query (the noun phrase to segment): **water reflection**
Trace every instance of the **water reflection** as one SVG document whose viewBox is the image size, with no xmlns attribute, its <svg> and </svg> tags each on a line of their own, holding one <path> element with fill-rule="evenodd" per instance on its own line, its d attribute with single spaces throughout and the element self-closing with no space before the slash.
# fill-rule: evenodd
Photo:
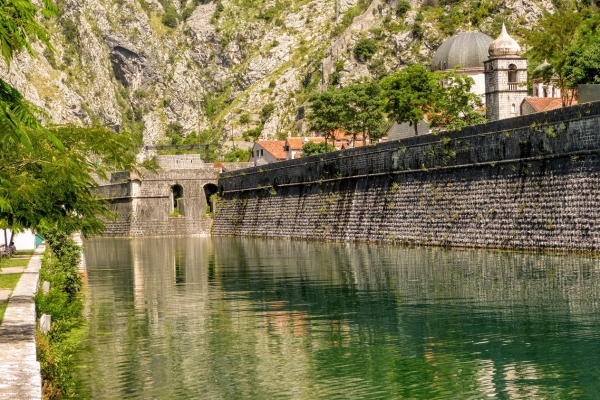
<svg viewBox="0 0 600 400">
<path fill-rule="evenodd" d="M 599 329 L 600 271 L 599 260 L 589 257 L 493 252 L 478 250 L 409 249 L 389 246 L 227 238 L 164 238 L 127 240 L 100 239 L 86 242 L 89 281 L 88 298 L 89 337 L 78 357 L 81 396 L 97 399 L 138 398 L 511 398 L 594 398 L 600 389 L 598 382 L 600 354 Z"/>
</svg>

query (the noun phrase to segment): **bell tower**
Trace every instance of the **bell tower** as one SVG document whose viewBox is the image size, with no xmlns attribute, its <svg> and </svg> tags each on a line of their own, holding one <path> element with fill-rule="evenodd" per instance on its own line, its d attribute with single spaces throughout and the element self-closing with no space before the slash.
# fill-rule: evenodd
<svg viewBox="0 0 600 400">
<path fill-rule="evenodd" d="M 523 101 L 527 96 L 527 60 L 521 57 L 521 49 L 518 43 L 508 34 L 503 23 L 501 35 L 490 44 L 488 49 L 489 59 L 484 62 L 486 109 L 486 118 L 491 121 L 514 117 L 521 115 L 520 108 Z"/>
</svg>

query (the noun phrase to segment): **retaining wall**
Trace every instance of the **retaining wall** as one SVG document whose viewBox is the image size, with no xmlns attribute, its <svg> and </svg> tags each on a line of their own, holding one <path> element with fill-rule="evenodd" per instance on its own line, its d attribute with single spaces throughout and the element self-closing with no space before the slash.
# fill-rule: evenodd
<svg viewBox="0 0 600 400">
<path fill-rule="evenodd" d="M 458 246 L 600 251 L 600 102 L 583 105 L 468 127 L 460 131 L 436 136 L 428 135 L 221 174 L 219 178 L 219 190 L 223 195 L 213 226 L 213 234 L 337 240 L 351 240 Z"/>
</svg>

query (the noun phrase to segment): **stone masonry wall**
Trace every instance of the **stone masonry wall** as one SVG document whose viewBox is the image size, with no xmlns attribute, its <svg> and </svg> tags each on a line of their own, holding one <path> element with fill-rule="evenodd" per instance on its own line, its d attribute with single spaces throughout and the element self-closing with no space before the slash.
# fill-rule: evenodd
<svg viewBox="0 0 600 400">
<path fill-rule="evenodd" d="M 352 240 L 417 244 L 533 249 L 582 250 L 600 251 L 600 103 L 591 103 L 466 128 L 461 131 L 434 136 L 422 136 L 371 146 L 221 174 L 218 188 L 222 196 L 213 227 L 213 234 L 297 238 L 325 240 Z"/>
<path fill-rule="evenodd" d="M 209 185 L 216 190 L 217 176 L 221 169 L 211 164 L 203 163 L 198 155 L 157 156 L 155 160 L 161 168 L 154 173 L 147 171 L 140 176 L 127 172 L 112 173 L 110 182 L 102 182 L 95 192 L 101 197 L 110 201 L 110 208 L 117 216 L 116 220 L 107 222 L 107 228 L 103 235 L 117 237 L 205 235 L 209 233 L 212 223 L 212 218 L 206 215 L 207 207 L 207 193 L 204 189 Z M 173 194 L 172 188 L 175 184 L 183 188 L 182 197 L 178 199 L 178 215 L 174 214 Z"/>
</svg>

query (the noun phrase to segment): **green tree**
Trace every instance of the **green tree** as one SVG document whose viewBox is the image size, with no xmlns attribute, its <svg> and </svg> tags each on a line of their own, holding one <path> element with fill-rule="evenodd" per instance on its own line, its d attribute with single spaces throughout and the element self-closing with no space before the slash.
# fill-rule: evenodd
<svg viewBox="0 0 600 400">
<path fill-rule="evenodd" d="M 72 126 L 45 126 L 39 121 L 45 115 L 41 110 L 27 102 L 19 92 L 4 81 L 0 80 L 0 226 L 17 230 L 25 228 L 40 228 L 44 226 L 56 226 L 68 232 L 80 230 L 85 234 L 100 232 L 104 226 L 101 217 L 111 217 L 105 203 L 101 201 L 91 192 L 96 185 L 93 175 L 106 178 L 108 172 L 114 169 L 123 170 L 136 168 L 134 147 L 140 144 L 131 134 L 117 134 L 102 127 L 85 129 Z M 9 1 L 0 4 L 0 41 L 4 58 L 8 66 L 15 52 L 25 49 L 33 55 L 29 42 L 37 39 L 49 47 L 49 36 L 37 19 L 37 8 L 28 1 Z M 44 2 L 41 8 L 43 16 L 49 17 L 56 14 L 56 9 L 49 0 Z"/>
<path fill-rule="evenodd" d="M 343 96 L 345 105 L 343 114 L 342 127 L 346 132 L 351 133 L 356 141 L 356 134 L 360 132 L 363 134 L 363 144 L 368 134 L 372 138 L 378 138 L 384 135 L 387 122 L 382 108 L 383 104 L 382 91 L 381 86 L 376 82 L 364 82 L 350 85 L 343 88 Z"/>
<path fill-rule="evenodd" d="M 213 162 L 219 160 L 219 152 L 221 148 L 220 142 L 221 140 L 221 132 L 217 129 L 208 129 L 200 132 L 198 139 L 199 143 L 206 146 L 204 149 L 201 149 L 202 154 L 202 158 L 207 162 Z"/>
<path fill-rule="evenodd" d="M 108 211 L 106 203 L 98 199 L 93 190 L 97 185 L 93 177 L 97 175 L 105 179 L 110 171 L 135 169 L 135 154 L 133 150 L 138 139 L 126 133 L 117 134 L 102 127 L 82 128 L 71 126 L 48 128 L 61 144 L 60 149 L 42 135 L 37 136 L 29 149 L 18 143 L 0 145 L 0 179 L 2 183 L 0 190 L 0 196 L 6 204 L 0 211 L 0 221 L 10 227 L 40 229 L 46 226 L 54 226 L 67 232 L 81 231 L 85 235 L 101 232 L 104 228 L 103 218 L 111 218 L 112 214 Z"/>
<path fill-rule="evenodd" d="M 418 124 L 430 111 L 434 110 L 435 105 L 441 90 L 440 82 L 441 78 L 440 74 L 436 72 L 432 73 L 425 67 L 421 65 L 411 65 L 405 69 L 383 79 L 381 83 L 384 90 L 384 109 L 388 114 L 389 117 L 399 123 L 407 122 L 414 127 L 416 136 L 418 133 Z"/>
<path fill-rule="evenodd" d="M 250 159 L 252 151 L 252 149 L 242 150 L 244 149 L 235 149 L 237 150 L 233 150 L 225 155 L 224 160 L 226 162 L 248 162 Z"/>
<path fill-rule="evenodd" d="M 551 14 L 546 12 L 538 22 L 538 26 L 530 31 L 523 31 L 525 42 L 528 48 L 527 52 L 524 54 L 529 60 L 539 64 L 546 60 L 552 65 L 554 71 L 548 70 L 544 78 L 549 83 L 555 73 L 557 78 L 552 83 L 560 89 L 563 106 L 570 105 L 575 95 L 574 87 L 568 80 L 566 67 L 569 62 L 569 50 L 574 46 L 578 45 L 580 38 L 578 33 L 584 22 L 589 16 L 589 12 L 564 9 Z"/>
<path fill-rule="evenodd" d="M 581 84 L 600 84 L 600 35 L 596 35 L 595 40 L 587 44 L 580 46 L 574 46 L 569 49 L 564 66 L 564 72 L 568 87 L 574 87 Z"/>
<path fill-rule="evenodd" d="M 172 28 L 176 28 L 179 23 L 179 16 L 176 8 L 172 5 L 165 1 L 160 2 L 162 3 L 164 9 L 164 13 L 161 18 L 162 23 L 166 26 Z"/>
<path fill-rule="evenodd" d="M 323 134 L 326 142 L 328 138 L 332 136 L 335 130 L 342 129 L 343 125 L 343 114 L 345 111 L 346 99 L 341 89 L 329 88 L 328 90 L 314 95 L 310 97 L 310 106 L 306 118 L 310 124 L 311 130 Z"/>
<path fill-rule="evenodd" d="M 481 112 L 482 104 L 483 106 L 481 97 L 471 92 L 471 88 L 474 84 L 474 80 L 465 74 L 459 74 L 454 70 L 443 74 L 442 79 L 443 84 L 438 92 L 439 94 L 435 103 L 435 111 L 429 115 L 429 126 L 432 128 L 443 128 L 446 130 L 457 130 L 468 125 L 472 125 L 485 122 L 485 118 Z"/>
<path fill-rule="evenodd" d="M 336 149 L 331 145 L 324 142 L 317 143 L 309 141 L 303 145 L 302 150 L 302 157 L 306 157 L 314 155 L 321 154 L 334 151 Z"/>
</svg>

